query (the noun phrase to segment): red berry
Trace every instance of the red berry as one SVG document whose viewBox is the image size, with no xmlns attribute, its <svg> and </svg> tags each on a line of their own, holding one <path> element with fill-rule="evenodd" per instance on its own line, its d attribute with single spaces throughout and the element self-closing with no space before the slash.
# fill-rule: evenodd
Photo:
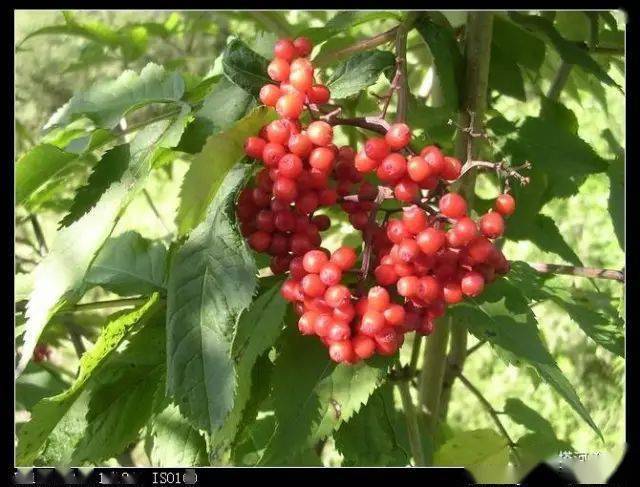
<svg viewBox="0 0 640 487">
<path fill-rule="evenodd" d="M 416 295 L 418 290 L 419 282 L 418 277 L 412 275 L 408 275 L 400 278 L 397 282 L 396 287 L 399 295 L 406 297 L 411 297 Z"/>
<path fill-rule="evenodd" d="M 503 235 L 505 229 L 505 225 L 504 220 L 500 213 L 496 212 L 490 212 L 482 216 L 480 220 L 480 229 L 483 234 L 487 237 L 492 238 L 497 238 Z"/>
<path fill-rule="evenodd" d="M 267 68 L 267 72 L 270 78 L 276 81 L 281 82 L 286 81 L 289 75 L 290 69 L 289 63 L 283 58 L 275 57 L 269 64 Z"/>
<path fill-rule="evenodd" d="M 326 290 L 324 297 L 328 305 L 334 308 L 341 306 L 349 302 L 350 298 L 350 291 L 346 286 L 339 284 L 328 287 Z"/>
<path fill-rule="evenodd" d="M 263 209 L 256 214 L 256 227 L 260 230 L 264 231 L 268 233 L 273 233 L 275 229 L 274 220 L 274 215 L 271 210 Z"/>
<path fill-rule="evenodd" d="M 287 256 L 289 249 L 289 240 L 284 234 L 278 233 L 272 233 L 271 244 L 268 251 L 269 254 L 275 256 Z M 290 264 L 287 262 L 287 266 Z"/>
<path fill-rule="evenodd" d="M 283 283 L 280 292 L 284 299 L 290 302 L 293 302 L 297 300 L 302 300 L 304 296 L 299 281 L 293 279 L 289 279 Z"/>
<path fill-rule="evenodd" d="M 393 355 L 400 348 L 402 341 L 402 337 L 398 334 L 394 328 L 386 327 L 375 335 L 374 339 L 376 342 L 376 348 L 379 354 L 385 356 Z"/>
<path fill-rule="evenodd" d="M 330 328 L 333 323 L 333 318 L 330 314 L 326 313 L 321 313 L 316 319 L 314 325 L 314 330 L 315 334 L 321 337 L 324 337 L 328 335 Z"/>
<path fill-rule="evenodd" d="M 311 335 L 315 333 L 314 326 L 315 328 L 315 323 L 319 315 L 319 313 L 315 311 L 307 311 L 298 319 L 298 328 L 303 335 Z"/>
<path fill-rule="evenodd" d="M 421 182 L 433 174 L 433 170 L 431 168 L 427 163 L 423 157 L 417 156 L 413 156 L 408 159 L 407 164 L 407 172 L 409 176 L 413 181 L 417 182 Z"/>
<path fill-rule="evenodd" d="M 430 167 L 434 176 L 438 176 L 442 174 L 445 166 L 444 156 L 440 150 L 437 146 L 431 145 L 423 148 L 420 154 L 425 160 Z"/>
<path fill-rule="evenodd" d="M 349 339 L 351 335 L 351 330 L 349 324 L 343 321 L 339 320 L 335 320 L 332 324 L 329 329 L 328 338 L 333 341 L 340 341 Z"/>
<path fill-rule="evenodd" d="M 415 240 L 410 238 L 402 239 L 402 242 L 398 246 L 397 254 L 400 260 L 407 263 L 412 261 L 420 254 L 420 249 L 418 245 Z"/>
<path fill-rule="evenodd" d="M 296 256 L 298 257 L 293 257 L 289 265 L 289 270 L 291 277 L 298 280 L 305 276 L 306 272 L 303 266 L 303 256 Z"/>
<path fill-rule="evenodd" d="M 451 181 L 456 180 L 460 176 L 461 172 L 462 165 L 459 159 L 453 157 L 445 156 L 444 159 L 444 164 L 440 175 L 443 179 Z"/>
<path fill-rule="evenodd" d="M 276 104 L 276 110 L 279 115 L 284 118 L 297 119 L 300 115 L 304 107 L 304 99 L 300 95 L 292 93 L 282 95 Z"/>
<path fill-rule="evenodd" d="M 442 288 L 438 280 L 431 276 L 424 276 L 419 279 L 418 288 L 417 294 L 419 298 L 428 303 L 435 301 L 441 297 L 442 292 Z"/>
<path fill-rule="evenodd" d="M 244 145 L 244 149 L 246 154 L 250 157 L 256 159 L 262 159 L 263 153 L 266 143 L 264 139 L 257 137 L 252 136 L 247 138 Z"/>
<path fill-rule="evenodd" d="M 475 297 L 481 294 L 484 288 L 485 280 L 483 276 L 479 273 L 475 271 L 466 272 L 461 281 L 460 286 L 463 293 L 468 296 Z"/>
<path fill-rule="evenodd" d="M 352 346 L 350 341 L 346 340 L 332 343 L 329 347 L 329 354 L 332 360 L 339 363 L 348 363 L 354 361 L 355 354 Z"/>
<path fill-rule="evenodd" d="M 364 151 L 368 157 L 379 161 L 385 158 L 390 152 L 390 148 L 384 138 L 379 137 L 375 137 L 367 140 L 364 147 Z"/>
<path fill-rule="evenodd" d="M 392 265 L 383 265 L 385 264 L 377 266 L 374 273 L 376 280 L 380 285 L 385 286 L 389 286 L 393 284 L 397 281 L 398 277 Z"/>
<path fill-rule="evenodd" d="M 282 58 L 287 61 L 291 61 L 295 57 L 298 52 L 294 43 L 289 39 L 280 39 L 275 43 L 274 48 L 274 57 Z"/>
<path fill-rule="evenodd" d="M 262 154 L 262 159 L 265 165 L 269 167 L 276 167 L 279 161 L 286 153 L 286 151 L 283 145 L 277 143 L 269 142 L 264 147 Z"/>
<path fill-rule="evenodd" d="M 315 191 L 307 191 L 300 195 L 299 195 L 295 202 L 295 207 L 301 214 L 308 215 L 314 212 L 319 206 L 319 202 L 317 194 Z"/>
<path fill-rule="evenodd" d="M 330 188 L 326 188 L 319 191 L 318 198 L 319 196 L 319 201 L 320 205 L 325 206 L 330 206 L 334 205 L 337 201 L 338 195 L 335 189 Z"/>
<path fill-rule="evenodd" d="M 290 136 L 290 132 L 289 125 L 283 120 L 275 120 L 267 125 L 266 130 L 267 137 L 270 142 L 276 143 L 284 146 L 287 142 Z"/>
<path fill-rule="evenodd" d="M 294 87 L 302 92 L 306 92 L 312 88 L 313 84 L 313 73 L 307 70 L 301 69 L 291 70 L 289 76 L 289 83 Z"/>
<path fill-rule="evenodd" d="M 406 146 L 409 142 L 411 138 L 411 132 L 409 126 L 404 123 L 393 123 L 385 135 L 385 140 L 389 146 L 393 150 L 397 150 L 401 149 Z"/>
<path fill-rule="evenodd" d="M 346 271 L 351 269 L 354 265 L 357 259 L 356 253 L 352 248 L 348 247 L 340 247 L 331 255 L 330 261 L 338 266 L 341 270 Z"/>
<path fill-rule="evenodd" d="M 316 147 L 311 153 L 309 157 L 309 165 L 312 167 L 322 171 L 329 172 L 333 164 L 335 157 L 333 151 L 325 147 Z"/>
<path fill-rule="evenodd" d="M 352 338 L 352 344 L 355 355 L 364 360 L 365 360 L 373 356 L 375 352 L 376 346 L 374 339 L 366 335 L 362 334 L 358 334 Z"/>
<path fill-rule="evenodd" d="M 394 189 L 394 194 L 397 200 L 407 203 L 410 203 L 415 201 L 419 198 L 420 194 L 420 189 L 418 185 L 413 181 L 408 178 L 404 178 L 397 183 Z"/>
<path fill-rule="evenodd" d="M 354 228 L 358 230 L 363 230 L 367 227 L 368 223 L 369 217 L 368 213 L 364 211 L 359 211 L 350 214 L 348 219 Z"/>
<path fill-rule="evenodd" d="M 312 297 L 319 297 L 324 295 L 326 287 L 322 282 L 317 274 L 308 274 L 302 278 L 301 282 L 301 286 L 303 291 L 307 296 Z"/>
<path fill-rule="evenodd" d="M 466 252 L 470 259 L 475 263 L 481 263 L 488 262 L 492 255 L 495 250 L 495 248 L 490 241 L 483 237 L 478 237 L 468 244 Z"/>
<path fill-rule="evenodd" d="M 439 200 L 439 208 L 441 213 L 445 216 L 454 219 L 462 218 L 467 212 L 467 203 L 463 197 L 456 193 L 447 193 Z"/>
<path fill-rule="evenodd" d="M 377 170 L 377 175 L 382 181 L 389 182 L 396 182 L 406 174 L 406 160 L 400 153 L 391 153 L 382 160 Z"/>
<path fill-rule="evenodd" d="M 379 286 L 375 286 L 370 288 L 368 294 L 368 303 L 369 309 L 371 309 L 382 312 L 389 306 L 390 302 L 390 297 L 388 291 L 383 287 Z"/>
<path fill-rule="evenodd" d="M 307 273 L 312 273 L 319 274 L 322 269 L 324 265 L 328 263 L 328 258 L 325 253 L 320 250 L 311 250 L 304 255 L 303 260 L 303 267 Z"/>
<path fill-rule="evenodd" d="M 498 196 L 494 204 L 494 209 L 499 213 L 504 216 L 509 216 L 514 213 L 516 207 L 516 203 L 514 198 L 509 194 L 505 193 Z"/>
<path fill-rule="evenodd" d="M 294 180 L 288 178 L 284 177 L 278 177 L 274 183 L 273 188 L 273 193 L 274 197 L 284 202 L 293 202 L 297 196 L 297 186 Z"/>
<path fill-rule="evenodd" d="M 278 162 L 278 167 L 279 175 L 291 179 L 296 179 L 302 173 L 303 169 L 303 163 L 300 157 L 294 154 L 289 153 L 284 155 Z"/>
<path fill-rule="evenodd" d="M 308 125 L 307 134 L 313 143 L 318 146 L 328 146 L 331 144 L 333 137 L 333 130 L 331 126 L 327 122 L 321 121 L 315 121 Z"/>
<path fill-rule="evenodd" d="M 310 102 L 316 104 L 320 105 L 324 104 L 328 102 L 330 98 L 330 91 L 326 86 L 319 84 L 314 85 L 308 90 L 307 95 Z"/>
<path fill-rule="evenodd" d="M 466 245 L 478 235 L 478 228 L 475 222 L 471 218 L 467 217 L 463 217 L 458 220 L 454 225 L 452 231 L 456 233 L 456 237 L 460 243 L 458 246 L 462 246 Z"/>
<path fill-rule="evenodd" d="M 428 255 L 434 255 L 444 246 L 446 239 L 444 232 L 433 227 L 429 227 L 417 235 L 416 241 L 422 252 Z"/>
<path fill-rule="evenodd" d="M 258 252 L 265 252 L 269 247 L 271 243 L 271 234 L 261 230 L 259 230 L 250 235 L 248 241 L 251 248 Z"/>
<path fill-rule="evenodd" d="M 444 283 L 443 289 L 443 296 L 446 303 L 450 304 L 454 304 L 462 301 L 463 297 L 462 291 L 459 282 L 453 280 L 449 280 Z"/>
<path fill-rule="evenodd" d="M 312 223 L 316 226 L 319 231 L 324 231 L 330 228 L 331 224 L 330 218 L 326 215 L 317 215 L 312 218 Z M 318 203 L 322 204 L 320 201 Z"/>
<path fill-rule="evenodd" d="M 313 65 L 310 60 L 304 57 L 298 57 L 291 62 L 291 70 L 305 70 L 313 73 L 314 69 Z"/>
<path fill-rule="evenodd" d="M 365 151 L 360 151 L 356 154 L 355 161 L 355 166 L 358 171 L 362 173 L 366 173 L 377 169 L 379 162 L 378 160 L 370 158 Z"/>
<path fill-rule="evenodd" d="M 303 57 L 308 56 L 311 52 L 313 46 L 311 42 L 308 38 L 304 37 L 297 37 L 293 42 L 294 47 L 295 45 L 296 51 L 298 56 Z"/>
<path fill-rule="evenodd" d="M 301 157 L 307 157 L 311 152 L 313 148 L 313 144 L 306 133 L 293 133 L 289 138 L 287 145 L 290 151 L 295 154 Z"/>
<path fill-rule="evenodd" d="M 403 222 L 399 220 L 390 220 L 387 224 L 386 232 L 388 237 L 391 242 L 396 243 L 400 243 L 406 238 L 410 237 L 410 233 Z"/>
<path fill-rule="evenodd" d="M 271 107 L 275 107 L 276 104 L 282 93 L 279 87 L 275 85 L 271 84 L 265 84 L 261 89 L 259 93 L 259 97 L 261 102 L 265 105 Z"/>
<path fill-rule="evenodd" d="M 348 303 L 337 307 L 333 309 L 333 316 L 337 319 L 349 323 L 352 321 L 355 316 L 356 312 L 355 311 L 355 307 L 350 303 Z"/>
<path fill-rule="evenodd" d="M 310 250 L 314 249 L 314 245 L 309 236 L 305 234 L 296 233 L 291 236 L 289 244 L 290 249 L 291 253 L 297 256 L 301 256 Z"/>
<path fill-rule="evenodd" d="M 372 336 L 382 330 L 385 326 L 385 319 L 383 314 L 379 311 L 370 308 L 363 314 L 360 326 L 360 332 L 366 335 Z"/>
<path fill-rule="evenodd" d="M 274 221 L 275 226 L 279 231 L 284 232 L 290 232 L 294 230 L 296 225 L 296 220 L 294 214 L 288 209 L 275 212 Z"/>
</svg>

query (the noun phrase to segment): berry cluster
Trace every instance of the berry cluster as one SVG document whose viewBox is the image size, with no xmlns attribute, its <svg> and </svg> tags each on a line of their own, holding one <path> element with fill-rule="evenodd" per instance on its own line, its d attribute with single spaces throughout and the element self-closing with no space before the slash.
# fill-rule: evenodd
<svg viewBox="0 0 640 487">
<path fill-rule="evenodd" d="M 515 211 L 515 200 L 507 192 L 498 197 L 492 210 L 475 221 L 468 215 L 467 203 L 461 195 L 447 191 L 448 185 L 460 177 L 463 166 L 458 159 L 444 155 L 437 146 L 429 145 L 416 154 L 409 147 L 411 129 L 404 123 L 391 124 L 383 137 L 370 137 L 358 153 L 348 146 L 338 148 L 333 142 L 333 127 L 327 120 L 313 119 L 304 126 L 300 119 L 305 107 L 316 107 L 329 101 L 331 92 L 323 85 L 315 82 L 314 69 L 308 58 L 312 45 L 307 38 L 278 40 L 274 49 L 275 56 L 268 68 L 268 75 L 275 83 L 266 84 L 259 92 L 262 103 L 275 109 L 280 118 L 264 126 L 257 135 L 246 139 L 245 153 L 265 166 L 256 175 L 254 183 L 241 191 L 237 210 L 242 232 L 253 250 L 271 255 L 270 268 L 274 274 L 290 274 L 280 290 L 284 298 L 293 303 L 299 316 L 298 327 L 303 335 L 317 335 L 328 348 L 330 357 L 337 362 L 355 363 L 376 354 L 391 355 L 397 352 L 407 332 L 430 334 L 434 329 L 434 320 L 445 313 L 446 306 L 480 294 L 485 285 L 509 270 L 509 262 L 492 241 L 504 233 L 504 218 Z M 321 233 L 331 227 L 330 219 L 316 210 L 337 204 L 346 212 L 353 227 L 363 232 L 366 250 L 360 260 L 354 248 L 342 247 L 331 253 L 323 247 Z M 381 195 L 392 196 L 404 205 L 401 217 L 378 224 L 376 214 Z M 366 291 L 370 276 L 376 282 Z"/>
</svg>

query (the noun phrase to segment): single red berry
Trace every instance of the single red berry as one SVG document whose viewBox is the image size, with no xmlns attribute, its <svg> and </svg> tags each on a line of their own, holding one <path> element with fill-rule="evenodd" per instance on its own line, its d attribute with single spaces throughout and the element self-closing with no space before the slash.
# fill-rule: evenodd
<svg viewBox="0 0 640 487">
<path fill-rule="evenodd" d="M 391 153 L 382 160 L 377 170 L 377 175 L 382 181 L 389 182 L 395 182 L 402 178 L 406 173 L 406 160 L 400 153 Z"/>
<path fill-rule="evenodd" d="M 336 203 L 338 198 L 338 194 L 336 190 L 332 188 L 327 188 L 320 190 L 318 195 L 319 199 L 319 203 L 323 206 L 331 206 Z"/>
<path fill-rule="evenodd" d="M 269 206 L 271 197 L 271 193 L 259 187 L 257 187 L 252 189 L 252 198 L 254 203 L 256 207 L 263 208 Z"/>
<path fill-rule="evenodd" d="M 306 275 L 306 271 L 304 270 L 303 263 L 303 256 L 296 256 L 298 257 L 293 257 L 289 265 L 289 271 L 293 279 L 299 280 Z"/>
<path fill-rule="evenodd" d="M 396 284 L 397 292 L 402 296 L 407 297 L 417 296 L 419 281 L 418 277 L 411 275 L 410 275 L 399 278 Z"/>
<path fill-rule="evenodd" d="M 404 123 L 393 123 L 385 135 L 385 140 L 389 146 L 393 150 L 399 150 L 405 147 L 409 142 L 411 138 L 411 131 L 408 125 Z"/>
<path fill-rule="evenodd" d="M 469 243 L 466 249 L 466 252 L 470 259 L 475 263 L 481 263 L 488 262 L 492 255 L 495 250 L 495 248 L 490 241 L 483 237 L 478 237 Z"/>
<path fill-rule="evenodd" d="M 314 326 L 315 328 L 315 323 L 319 315 L 319 313 L 315 311 L 307 311 L 298 319 L 298 328 L 303 335 L 311 335 L 315 333 Z"/>
<path fill-rule="evenodd" d="M 503 235 L 505 229 L 505 225 L 504 220 L 500 213 L 496 212 L 490 212 L 482 216 L 480 220 L 480 229 L 483 234 L 484 235 L 489 238 L 497 238 Z"/>
<path fill-rule="evenodd" d="M 387 224 L 386 232 L 388 237 L 391 242 L 396 243 L 400 243 L 406 238 L 410 237 L 410 233 L 403 222 L 400 220 L 390 220 Z"/>
<path fill-rule="evenodd" d="M 292 61 L 298 52 L 295 45 L 294 41 L 290 39 L 280 39 L 275 43 L 274 48 L 274 57 L 282 58 L 287 61 Z"/>
<path fill-rule="evenodd" d="M 428 255 L 434 255 L 444 246 L 446 239 L 444 232 L 433 227 L 429 227 L 417 235 L 416 241 L 422 252 Z"/>
<path fill-rule="evenodd" d="M 444 169 L 445 165 L 444 157 L 441 151 L 437 146 L 432 145 L 424 147 L 420 153 L 432 170 L 432 174 L 435 176 L 441 175 Z"/>
<path fill-rule="evenodd" d="M 315 215 L 312 219 L 312 223 L 316 226 L 319 231 L 325 231 L 329 229 L 331 225 L 331 223 L 330 218 L 326 215 Z M 318 201 L 321 205 L 320 198 L 319 197 Z"/>
<path fill-rule="evenodd" d="M 403 178 L 398 182 L 394 188 L 394 194 L 397 200 L 407 203 L 410 203 L 415 201 L 419 198 L 420 194 L 420 190 L 419 186 L 415 182 L 408 178 Z"/>
<path fill-rule="evenodd" d="M 283 145 L 276 143 L 270 142 L 265 144 L 262 154 L 262 159 L 265 165 L 269 167 L 276 167 L 279 161 L 286 153 L 286 151 Z"/>
<path fill-rule="evenodd" d="M 459 159 L 445 155 L 444 160 L 444 164 L 440 176 L 444 179 L 450 181 L 456 180 L 460 176 L 461 172 L 462 165 Z"/>
<path fill-rule="evenodd" d="M 290 238 L 289 246 L 291 253 L 295 256 L 301 256 L 310 250 L 312 250 L 315 246 L 311 239 L 307 234 L 295 233 Z"/>
<path fill-rule="evenodd" d="M 319 206 L 319 201 L 317 193 L 314 191 L 306 191 L 298 196 L 295 202 L 295 207 L 300 213 L 305 215 L 309 215 L 315 211 Z M 315 230 L 317 231 L 317 227 Z"/>
<path fill-rule="evenodd" d="M 333 309 L 333 317 L 346 323 L 350 323 L 354 318 L 356 314 L 355 307 L 350 303 L 348 303 L 337 307 Z"/>
<path fill-rule="evenodd" d="M 457 219 L 463 217 L 467 211 L 467 203 L 463 197 L 456 193 L 447 193 L 439 200 L 439 208 L 441 213 L 448 218 Z"/>
<path fill-rule="evenodd" d="M 269 64 L 267 68 L 267 72 L 270 78 L 276 81 L 281 82 L 286 81 L 289 75 L 290 69 L 289 63 L 283 58 L 275 57 Z"/>
<path fill-rule="evenodd" d="M 274 222 L 275 226 L 279 231 L 284 232 L 290 232 L 294 230 L 296 225 L 296 220 L 294 215 L 288 208 L 283 210 L 275 211 L 274 214 Z"/>
<path fill-rule="evenodd" d="M 466 245 L 478 235 L 478 227 L 475 221 L 468 217 L 463 217 L 458 220 L 452 227 L 452 231 L 456 233 L 456 237 L 458 238 L 459 245 L 457 246 L 462 246 Z"/>
<path fill-rule="evenodd" d="M 276 104 L 282 93 L 279 87 L 275 85 L 271 84 L 265 84 L 261 89 L 259 93 L 259 97 L 261 102 L 265 105 L 271 107 L 275 107 Z"/>
<path fill-rule="evenodd" d="M 484 288 L 485 280 L 481 273 L 474 271 L 469 272 L 465 273 L 461 281 L 460 286 L 463 293 L 468 296 L 475 297 L 481 294 Z"/>
<path fill-rule="evenodd" d="M 460 285 L 460 283 L 454 280 L 447 280 L 443 287 L 443 296 L 446 303 L 450 304 L 454 304 L 460 302 L 463 298 L 463 294 Z"/>
<path fill-rule="evenodd" d="M 325 313 L 321 313 L 316 319 L 314 323 L 314 330 L 315 334 L 321 337 L 328 336 L 329 331 L 332 324 L 334 320 L 331 314 Z"/>
<path fill-rule="evenodd" d="M 359 331 L 366 335 L 372 336 L 374 335 L 385 327 L 385 320 L 384 316 L 381 312 L 370 308 L 363 314 L 361 322 Z"/>
<path fill-rule="evenodd" d="M 368 294 L 368 302 L 369 308 L 377 311 L 382 312 L 389 306 L 390 302 L 390 297 L 388 291 L 383 287 L 379 286 L 375 286 L 370 288 Z"/>
<path fill-rule="evenodd" d="M 279 175 L 291 179 L 296 179 L 302 173 L 303 169 L 303 163 L 300 157 L 294 154 L 289 153 L 284 155 L 278 162 L 278 167 Z"/>
<path fill-rule="evenodd" d="M 365 142 L 364 151 L 368 157 L 379 161 L 385 158 L 390 152 L 390 148 L 384 138 L 378 137 L 374 137 L 369 139 Z"/>
<path fill-rule="evenodd" d="M 313 73 L 314 69 L 313 65 L 310 60 L 304 57 L 298 57 L 291 62 L 291 70 L 305 70 Z"/>
<path fill-rule="evenodd" d="M 288 149 L 293 153 L 301 157 L 307 157 L 311 152 L 313 148 L 313 144 L 310 139 L 306 133 L 300 132 L 302 133 L 297 133 L 291 134 L 287 143 Z"/>
<path fill-rule="evenodd" d="M 352 340 L 352 344 L 355 355 L 364 360 L 368 359 L 374 355 L 376 348 L 376 344 L 373 338 L 369 336 L 361 334 L 355 335 Z"/>
<path fill-rule="evenodd" d="M 514 213 L 516 207 L 516 203 L 514 197 L 507 193 L 505 193 L 498 196 L 494 204 L 494 209 L 499 213 L 504 216 L 509 216 Z"/>
<path fill-rule="evenodd" d="M 375 278 L 378 283 L 383 286 L 389 286 L 393 284 L 397 281 L 398 277 L 392 265 L 383 265 L 378 265 L 374 271 Z"/>
<path fill-rule="evenodd" d="M 283 120 L 275 120 L 267 125 L 266 130 L 267 137 L 269 142 L 277 143 L 284 146 L 287 142 L 290 136 L 290 129 L 288 124 Z"/>
<path fill-rule="evenodd" d="M 325 86 L 321 84 L 315 84 L 308 90 L 307 95 L 310 102 L 316 104 L 320 105 L 324 104 L 328 102 L 330 98 L 330 93 L 329 89 Z"/>
<path fill-rule="evenodd" d="M 306 92 L 312 88 L 313 84 L 313 73 L 303 69 L 298 69 L 296 70 L 291 70 L 289 76 L 289 83 L 294 87 L 302 92 Z"/>
<path fill-rule="evenodd" d="M 354 360 L 355 354 L 352 346 L 350 341 L 346 340 L 332 343 L 329 347 L 329 352 L 330 358 L 334 361 L 338 363 L 349 363 Z"/>
<path fill-rule="evenodd" d="M 355 158 L 355 166 L 358 171 L 362 173 L 366 173 L 375 170 L 379 166 L 379 161 L 375 159 L 369 157 L 364 150 L 358 152 Z"/>
<path fill-rule="evenodd" d="M 351 329 L 348 323 L 341 320 L 336 319 L 332 324 L 329 329 L 328 338 L 333 341 L 340 341 L 349 339 L 351 335 Z"/>
<path fill-rule="evenodd" d="M 335 308 L 345 304 L 349 302 L 350 298 L 350 293 L 349 289 L 345 285 L 338 284 L 328 287 L 324 295 L 325 300 L 329 306 Z"/>
<path fill-rule="evenodd" d="M 433 174 L 433 170 L 431 168 L 427 163 L 423 157 L 419 156 L 413 156 L 408 159 L 407 164 L 407 172 L 409 176 L 413 181 L 417 182 L 421 182 Z"/>
<path fill-rule="evenodd" d="M 405 310 L 403 306 L 395 303 L 391 303 L 383 312 L 383 314 L 388 325 L 393 326 L 401 326 L 405 319 L 406 314 Z"/>
<path fill-rule="evenodd" d="M 303 260 L 303 267 L 307 273 L 312 273 L 319 274 L 322 269 L 324 265 L 328 263 L 328 258 L 325 253 L 319 250 L 311 250 L 304 255 Z"/>
<path fill-rule="evenodd" d="M 289 240 L 283 233 L 272 233 L 271 244 L 268 251 L 269 254 L 275 256 L 287 256 L 289 249 Z M 287 266 L 290 264 L 287 262 Z"/>
<path fill-rule="evenodd" d="M 251 235 L 250 236 L 248 241 L 251 248 L 258 252 L 265 252 L 269 247 L 271 243 L 271 234 L 262 230 L 258 230 Z"/>
<path fill-rule="evenodd" d="M 297 119 L 300 115 L 304 107 L 304 98 L 297 94 L 293 93 L 282 95 L 276 104 L 276 110 L 279 115 L 284 118 Z"/>
<path fill-rule="evenodd" d="M 293 202 L 297 196 L 297 186 L 294 180 L 281 176 L 283 177 L 278 177 L 273 186 L 273 193 L 274 197 L 284 202 Z"/>
<path fill-rule="evenodd" d="M 442 291 L 442 287 L 440 283 L 437 279 L 430 275 L 419 278 L 417 296 L 424 301 L 428 303 L 432 303 L 441 297 Z"/>
<path fill-rule="evenodd" d="M 325 147 L 318 147 L 313 149 L 309 157 L 309 164 L 310 166 L 319 170 L 327 172 L 331 170 L 333 163 L 335 159 L 334 153 L 329 149 Z"/>
<path fill-rule="evenodd" d="M 331 144 L 333 137 L 333 130 L 331 126 L 327 122 L 321 121 L 315 121 L 310 123 L 307 129 L 307 134 L 313 143 L 318 146 L 328 146 Z"/>
<path fill-rule="evenodd" d="M 312 297 L 319 297 L 324 295 L 326 287 L 322 282 L 317 274 L 308 274 L 302 278 L 301 282 L 301 286 L 303 291 L 307 296 Z"/>
<path fill-rule="evenodd" d="M 402 344 L 402 336 L 397 332 L 395 328 L 390 327 L 386 327 L 380 331 L 373 337 L 376 342 L 376 349 L 379 354 L 385 356 L 389 356 L 395 354 Z"/>
<path fill-rule="evenodd" d="M 289 279 L 283 283 L 280 292 L 284 299 L 290 302 L 293 302 L 297 300 L 302 300 L 304 296 L 299 281 L 294 279 Z"/>
<path fill-rule="evenodd" d="M 264 150 L 266 142 L 263 138 L 257 137 L 252 136 L 247 138 L 244 145 L 244 149 L 247 156 L 256 159 L 262 159 Z"/>
<path fill-rule="evenodd" d="M 407 263 L 412 261 L 420 254 L 420 249 L 418 245 L 414 239 L 410 238 L 404 238 L 398 246 L 397 254 L 400 260 Z"/>
<path fill-rule="evenodd" d="M 330 261 L 337 265 L 341 270 L 346 271 L 351 269 L 354 265 L 357 259 L 356 253 L 353 249 L 349 247 L 344 246 L 337 249 L 331 256 Z"/>
</svg>

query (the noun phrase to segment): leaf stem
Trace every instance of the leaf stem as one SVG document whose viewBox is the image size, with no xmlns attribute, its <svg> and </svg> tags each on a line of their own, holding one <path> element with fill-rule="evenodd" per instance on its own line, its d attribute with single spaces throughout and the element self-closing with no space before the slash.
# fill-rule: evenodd
<svg viewBox="0 0 640 487">
<path fill-rule="evenodd" d="M 159 212 L 156 207 L 147 189 L 143 188 L 142 192 L 145 198 L 148 205 L 156 217 L 162 225 L 167 232 L 167 233 L 171 233 L 171 231 L 167 225 Z"/>
<path fill-rule="evenodd" d="M 34 232 L 36 238 L 38 243 L 38 252 L 40 256 L 44 256 L 48 251 L 48 249 L 43 232 L 36 215 L 34 214 L 30 214 L 29 219 L 32 225 Z"/>
<path fill-rule="evenodd" d="M 391 41 L 395 38 L 398 27 L 397 26 L 383 33 L 364 39 L 358 41 L 346 47 L 320 56 L 316 56 L 313 60 L 314 65 L 320 67 L 325 66 L 337 61 L 346 56 L 355 53 L 369 50 Z"/>
<path fill-rule="evenodd" d="M 625 275 L 624 270 L 615 270 L 595 268 L 590 268 L 574 266 L 539 263 L 530 263 L 529 265 L 537 271 L 546 274 L 558 274 L 571 275 L 579 277 L 596 278 L 614 280 L 621 282 L 625 282 Z"/>
<path fill-rule="evenodd" d="M 552 100 L 557 101 L 563 88 L 568 80 L 572 66 L 572 65 L 568 63 L 563 60 L 550 87 L 548 92 L 547 97 Z"/>
</svg>

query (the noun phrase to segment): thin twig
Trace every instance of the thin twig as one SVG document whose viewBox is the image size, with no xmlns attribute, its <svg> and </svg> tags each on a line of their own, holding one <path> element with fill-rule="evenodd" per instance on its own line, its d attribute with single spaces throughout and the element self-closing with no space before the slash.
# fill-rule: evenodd
<svg viewBox="0 0 640 487">
<path fill-rule="evenodd" d="M 36 239 L 37 239 L 39 247 L 38 252 L 42 257 L 48 253 L 48 248 L 43 234 L 42 229 L 37 218 L 35 214 L 30 214 L 29 219 L 32 225 Z"/>
<path fill-rule="evenodd" d="M 480 348 L 486 343 L 487 343 L 486 340 L 482 340 L 470 347 L 469 348 L 466 353 L 466 357 L 468 358 L 469 356 Z"/>
<path fill-rule="evenodd" d="M 156 217 L 160 222 L 164 228 L 168 232 L 166 233 L 171 233 L 171 231 L 167 225 L 159 212 L 156 207 L 149 193 L 146 188 L 143 188 L 143 194 L 149 206 Z"/>
<path fill-rule="evenodd" d="M 539 263 L 530 263 L 529 265 L 537 271 L 546 274 L 556 274 L 571 275 L 579 277 L 608 279 L 621 282 L 625 282 L 625 275 L 624 270 L 615 270 L 595 268 L 590 268 L 574 266 Z"/>
<path fill-rule="evenodd" d="M 472 169 L 475 168 L 483 168 L 495 171 L 500 175 L 502 175 L 507 178 L 516 178 L 523 185 L 529 184 L 530 178 L 521 175 L 518 171 L 520 169 L 528 169 L 532 166 L 528 161 L 519 166 L 515 167 L 509 166 L 504 163 L 504 161 L 497 162 L 469 160 L 463 165 L 460 177 L 461 177 Z"/>
<path fill-rule="evenodd" d="M 385 32 L 375 36 L 358 41 L 351 45 L 324 55 L 316 56 L 313 60 L 314 65 L 320 67 L 325 66 L 339 60 L 344 57 L 359 52 L 369 50 L 391 41 L 395 38 L 398 27 L 395 27 Z"/>
</svg>

